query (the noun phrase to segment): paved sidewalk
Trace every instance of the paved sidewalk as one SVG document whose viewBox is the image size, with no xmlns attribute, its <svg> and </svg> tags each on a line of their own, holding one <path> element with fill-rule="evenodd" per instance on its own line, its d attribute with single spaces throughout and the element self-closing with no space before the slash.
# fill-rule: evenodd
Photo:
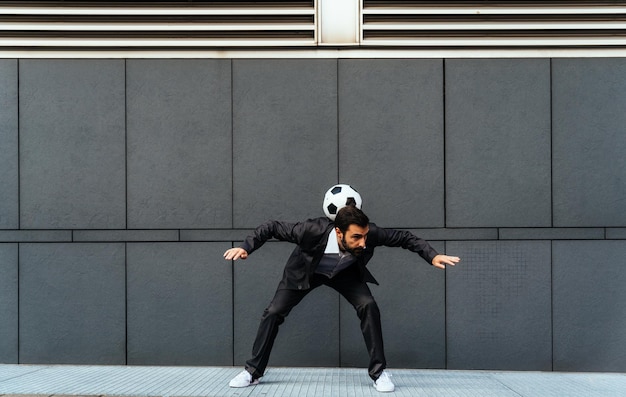
<svg viewBox="0 0 626 397">
<path fill-rule="evenodd" d="M 232 367 L 155 367 L 119 366 L 30 365 L 0 365 L 0 396 L 25 395 L 49 396 L 56 395 L 105 396 L 201 396 L 205 397 L 248 396 L 270 397 L 379 396 L 384 395 L 398 397 L 438 396 L 479 397 L 499 396 L 506 397 L 543 397 L 550 396 L 611 397 L 626 396 L 626 374 L 616 373 L 570 373 L 428 370 L 390 369 L 397 390 L 391 394 L 382 394 L 375 391 L 365 369 L 339 368 L 269 368 L 260 385 L 241 389 L 228 388 L 228 381 L 242 370 Z"/>
</svg>

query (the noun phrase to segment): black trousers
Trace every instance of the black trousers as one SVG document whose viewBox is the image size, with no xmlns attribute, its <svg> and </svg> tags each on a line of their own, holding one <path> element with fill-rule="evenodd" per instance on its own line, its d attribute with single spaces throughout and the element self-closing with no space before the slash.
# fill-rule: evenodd
<svg viewBox="0 0 626 397">
<path fill-rule="evenodd" d="M 252 356 L 246 363 L 246 369 L 255 379 L 263 376 L 268 363 L 272 348 L 280 326 L 293 308 L 312 290 L 322 285 L 326 285 L 338 291 L 355 309 L 360 320 L 361 329 L 370 358 L 368 370 L 369 376 L 375 381 L 386 367 L 379 309 L 366 283 L 359 280 L 358 273 L 352 268 L 348 268 L 330 279 L 325 276 L 317 274 L 311 277 L 310 282 L 311 288 L 307 290 L 298 290 L 278 289 L 271 303 L 264 311 L 253 347 Z"/>
</svg>

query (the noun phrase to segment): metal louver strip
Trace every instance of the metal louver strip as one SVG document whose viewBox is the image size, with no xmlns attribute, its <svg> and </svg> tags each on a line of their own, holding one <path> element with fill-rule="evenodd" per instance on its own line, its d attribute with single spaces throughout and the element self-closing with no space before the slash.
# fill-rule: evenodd
<svg viewBox="0 0 626 397">
<path fill-rule="evenodd" d="M 363 0 L 361 44 L 365 46 L 463 47 L 542 47 L 626 46 L 626 2 L 556 1 L 429 1 L 379 1 Z"/>
<path fill-rule="evenodd" d="M 498 48 L 626 48 L 626 1 L 552 0 L 548 1 L 457 0 L 453 1 L 385 0 L 265 0 L 197 1 L 191 0 L 149 1 L 85 1 L 46 0 L 40 1 L 0 1 L 0 49 L 31 50 L 35 49 L 100 50 L 119 49 L 156 50 L 250 48 L 300 48 L 323 47 L 362 48 L 368 50 L 379 48 L 436 48 L 463 49 Z"/>
<path fill-rule="evenodd" d="M 161 2 L 67 1 L 0 2 L 0 47 L 9 48 L 112 48 L 177 48 L 283 46 L 311 46 L 317 44 L 316 29 L 315 0 L 303 1 L 227 1 Z"/>
</svg>

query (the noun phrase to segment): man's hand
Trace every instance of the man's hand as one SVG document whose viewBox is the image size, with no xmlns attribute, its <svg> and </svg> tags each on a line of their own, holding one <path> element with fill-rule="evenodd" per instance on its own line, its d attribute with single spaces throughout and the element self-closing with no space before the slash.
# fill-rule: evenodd
<svg viewBox="0 0 626 397">
<path fill-rule="evenodd" d="M 224 258 L 227 260 L 235 260 L 240 259 L 244 260 L 247 259 L 248 255 L 247 251 L 241 248 L 236 247 L 238 248 L 232 248 L 228 250 L 224 253 Z"/>
<path fill-rule="evenodd" d="M 453 266 L 460 261 L 460 258 L 455 256 L 449 256 L 440 254 L 440 255 L 435 256 L 432 261 L 432 265 L 436 267 L 441 269 L 445 269 L 445 265 L 448 265 Z"/>
</svg>

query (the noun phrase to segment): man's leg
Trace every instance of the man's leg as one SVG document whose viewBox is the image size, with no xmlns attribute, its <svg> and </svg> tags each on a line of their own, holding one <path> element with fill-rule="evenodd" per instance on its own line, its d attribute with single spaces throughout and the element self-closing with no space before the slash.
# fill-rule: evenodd
<svg viewBox="0 0 626 397">
<path fill-rule="evenodd" d="M 336 290 L 347 299 L 350 304 L 354 307 L 360 320 L 361 329 L 370 358 L 368 370 L 369 376 L 374 380 L 378 379 L 386 367 L 386 361 L 385 357 L 379 308 L 366 283 L 359 280 L 357 274 L 351 269 L 346 269 L 332 279 L 328 280 L 326 284 Z"/>
<path fill-rule="evenodd" d="M 245 369 L 252 375 L 253 379 L 257 379 L 263 376 L 268 363 L 271 352 L 279 327 L 290 312 L 310 291 L 318 286 L 312 283 L 311 288 L 307 290 L 296 290 L 278 289 L 273 299 L 270 304 L 264 311 L 253 346 L 252 357 L 246 363 Z"/>
</svg>

